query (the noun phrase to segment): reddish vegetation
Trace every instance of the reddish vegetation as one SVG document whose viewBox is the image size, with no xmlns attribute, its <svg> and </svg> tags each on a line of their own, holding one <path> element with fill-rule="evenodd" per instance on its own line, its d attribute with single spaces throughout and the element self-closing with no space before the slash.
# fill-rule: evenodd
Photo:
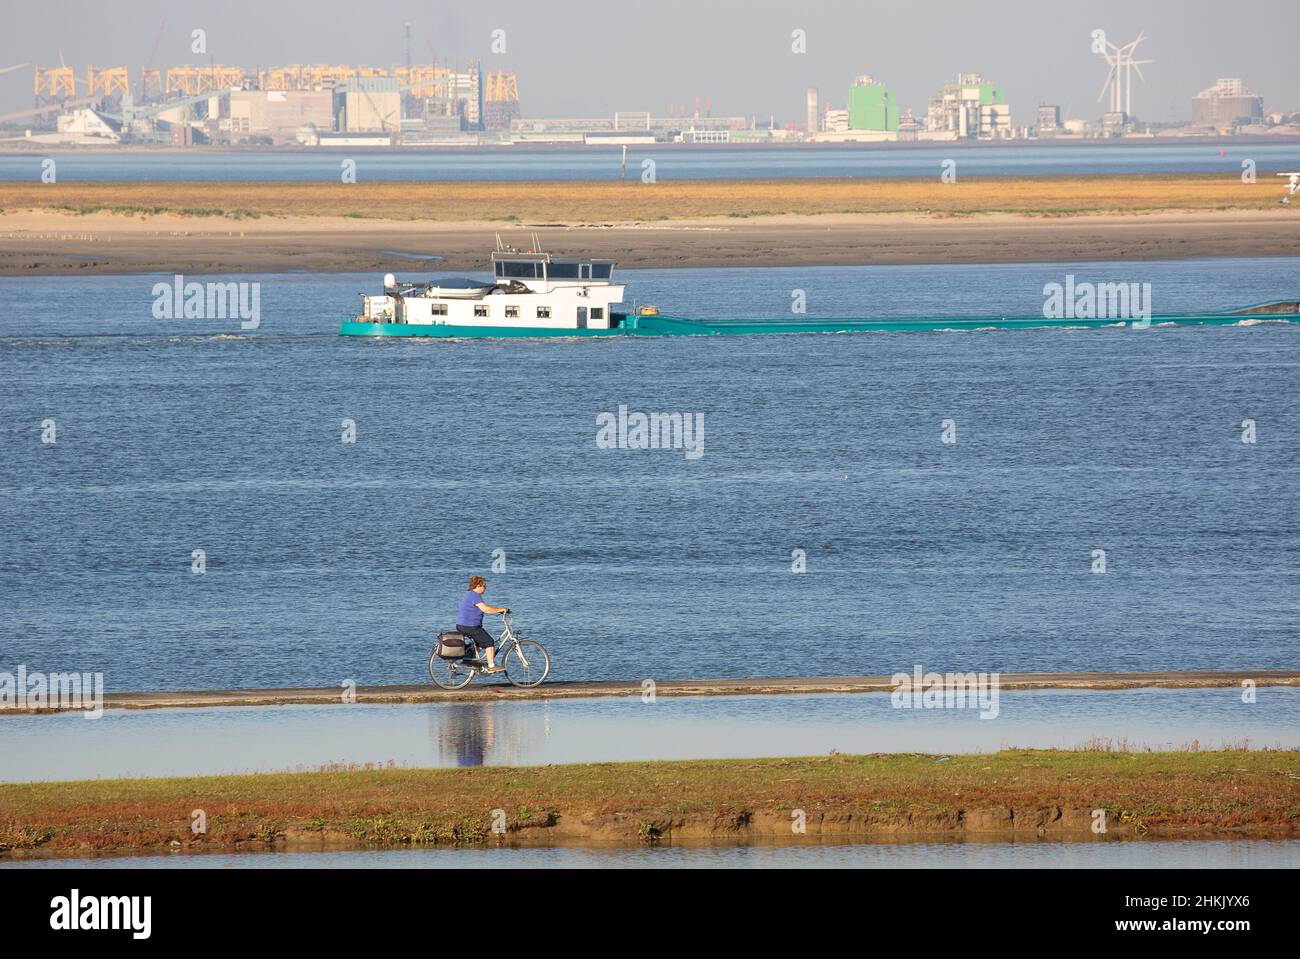
<svg viewBox="0 0 1300 959">
<path fill-rule="evenodd" d="M 140 851 L 175 846 L 224 849 L 298 843 L 344 843 L 370 845 L 611 840 L 629 842 L 697 838 L 790 837 L 793 811 L 803 810 L 808 834 L 827 837 L 1004 834 L 1091 837 L 1095 810 L 1106 809 L 1107 835 L 1237 835 L 1290 837 L 1300 821 L 1300 753 L 1292 751 L 1155 753 L 1020 751 L 981 756 L 884 756 L 609 764 L 554 767 L 345 771 L 0 786 L 0 851 Z M 206 817 L 206 834 L 191 834 L 191 814 L 200 808 Z M 493 810 L 503 811 L 506 835 L 493 834 Z"/>
</svg>

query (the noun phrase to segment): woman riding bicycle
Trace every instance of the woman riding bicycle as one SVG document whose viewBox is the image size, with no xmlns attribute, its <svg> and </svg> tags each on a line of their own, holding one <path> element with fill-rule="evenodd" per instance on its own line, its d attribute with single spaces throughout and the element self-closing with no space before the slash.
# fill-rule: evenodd
<svg viewBox="0 0 1300 959">
<path fill-rule="evenodd" d="M 492 606 L 482 601 L 486 586 L 486 580 L 480 576 L 474 576 L 469 580 L 468 589 L 459 604 L 456 629 L 474 643 L 486 655 L 487 663 L 484 673 L 495 673 L 504 669 L 495 664 L 495 640 L 482 625 L 482 621 L 484 613 L 494 615 L 508 613 L 510 608 Z"/>
</svg>

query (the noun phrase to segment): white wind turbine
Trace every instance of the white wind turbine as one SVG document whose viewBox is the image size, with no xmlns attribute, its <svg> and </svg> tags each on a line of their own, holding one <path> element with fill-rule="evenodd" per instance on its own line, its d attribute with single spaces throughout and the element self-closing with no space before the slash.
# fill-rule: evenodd
<svg viewBox="0 0 1300 959">
<path fill-rule="evenodd" d="M 1119 86 L 1117 79 L 1119 72 L 1119 61 L 1117 56 L 1110 53 L 1108 49 L 1103 49 L 1098 53 L 1109 65 L 1108 73 L 1098 98 L 1098 103 L 1108 92 L 1110 96 L 1110 108 L 1108 112 L 1113 113 L 1118 112 Z M 1107 41 L 1103 41 L 1108 48 L 1114 46 Z"/>
<path fill-rule="evenodd" d="M 1135 68 L 1140 79 L 1145 83 L 1145 77 L 1140 68 L 1144 64 L 1151 64 L 1153 60 L 1133 60 L 1133 54 L 1137 46 L 1146 38 L 1143 30 L 1139 37 L 1123 48 L 1121 52 L 1127 72 L 1125 80 L 1125 113 L 1128 118 L 1132 116 L 1131 98 L 1132 88 L 1132 72 Z"/>
<path fill-rule="evenodd" d="M 1110 93 L 1110 113 L 1123 113 L 1127 117 L 1132 116 L 1131 97 L 1132 74 L 1135 69 L 1140 79 L 1145 83 L 1145 77 L 1141 70 L 1141 65 L 1153 63 L 1153 60 L 1134 60 L 1133 55 L 1138 45 L 1146 39 L 1143 30 L 1135 40 L 1121 47 L 1103 39 L 1104 48 L 1099 54 L 1108 65 L 1109 71 L 1098 100 Z"/>
</svg>

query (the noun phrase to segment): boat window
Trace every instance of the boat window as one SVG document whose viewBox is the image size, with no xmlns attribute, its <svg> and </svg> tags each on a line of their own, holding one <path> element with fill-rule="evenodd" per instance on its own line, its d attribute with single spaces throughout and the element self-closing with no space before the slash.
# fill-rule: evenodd
<svg viewBox="0 0 1300 959">
<path fill-rule="evenodd" d="M 580 264 L 580 273 L 579 275 L 580 279 L 590 280 L 592 276 L 592 264 L 588 263 Z"/>
<path fill-rule="evenodd" d="M 538 319 L 549 319 L 551 316 L 551 308 L 540 306 L 536 308 L 536 315 Z"/>
<path fill-rule="evenodd" d="M 435 316 L 446 316 L 448 312 L 447 304 L 443 303 L 435 303 L 431 305 L 431 314 Z"/>
<path fill-rule="evenodd" d="M 519 306 L 505 306 L 505 318 L 519 318 Z"/>
<path fill-rule="evenodd" d="M 489 317 L 489 307 L 484 304 L 476 304 L 474 308 L 474 317 Z"/>
<path fill-rule="evenodd" d="M 550 279 L 554 280 L 575 279 L 579 279 L 578 262 L 552 262 L 550 265 L 548 273 Z"/>
<path fill-rule="evenodd" d="M 498 261 L 495 265 L 495 273 L 496 277 L 501 278 L 505 277 L 504 269 L 505 263 Z"/>
<path fill-rule="evenodd" d="M 603 280 L 607 280 L 611 278 L 612 265 L 596 263 L 591 265 L 592 275 L 592 279 Z"/>
<path fill-rule="evenodd" d="M 534 261 L 505 261 L 498 264 L 503 270 L 499 275 L 506 278 L 519 278 L 532 279 L 540 277 L 539 263 Z"/>
<path fill-rule="evenodd" d="M 591 319 L 602 319 L 604 315 L 604 311 L 603 308 L 597 307 L 593 307 L 591 310 Z"/>
</svg>

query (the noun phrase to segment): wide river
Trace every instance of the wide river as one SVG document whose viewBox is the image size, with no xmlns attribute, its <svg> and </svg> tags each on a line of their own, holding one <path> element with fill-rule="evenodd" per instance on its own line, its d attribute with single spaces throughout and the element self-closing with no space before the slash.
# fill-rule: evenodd
<svg viewBox="0 0 1300 959">
<path fill-rule="evenodd" d="M 896 672 L 925 668 L 1005 671 L 1289 668 L 1300 665 L 1300 326 L 1272 322 L 1232 327 L 544 341 L 375 341 L 337 337 L 337 323 L 380 278 L 293 274 L 237 278 L 260 282 L 260 328 L 244 332 L 234 320 L 155 320 L 152 276 L 2 279 L 0 296 L 0 671 L 103 671 L 109 690 L 422 682 L 432 633 L 451 626 L 468 576 L 488 575 L 488 601 L 513 606 L 523 632 L 550 647 L 556 680 Z M 789 316 L 793 290 L 805 291 L 810 317 L 1037 313 L 1046 281 L 1149 281 L 1156 312 L 1244 304 L 1300 293 L 1300 258 L 1103 264 L 656 271 L 625 273 L 630 298 L 689 316 Z M 702 416 L 704 451 L 601 449 L 595 420 L 620 408 Z"/>
<path fill-rule="evenodd" d="M 800 145 L 781 147 L 678 145 L 637 145 L 628 147 L 627 177 L 640 177 L 644 160 L 654 160 L 657 179 L 754 179 L 938 177 L 945 159 L 956 160 L 958 176 L 1073 176 L 1107 174 L 1241 174 L 1243 160 L 1253 160 L 1260 175 L 1300 169 L 1300 142 L 1275 143 L 1262 140 L 1224 144 L 1208 141 L 1015 145 L 946 143 L 929 146 L 887 145 Z M 356 160 L 358 181 L 563 180 L 597 180 L 619 178 L 622 161 L 621 146 L 547 147 L 495 146 L 479 148 L 377 150 L 352 148 L 293 151 L 76 151 L 56 154 L 58 182 L 85 180 L 325 180 L 338 182 L 342 159 Z M 0 180 L 35 180 L 41 178 L 43 153 L 0 154 Z"/>
</svg>

